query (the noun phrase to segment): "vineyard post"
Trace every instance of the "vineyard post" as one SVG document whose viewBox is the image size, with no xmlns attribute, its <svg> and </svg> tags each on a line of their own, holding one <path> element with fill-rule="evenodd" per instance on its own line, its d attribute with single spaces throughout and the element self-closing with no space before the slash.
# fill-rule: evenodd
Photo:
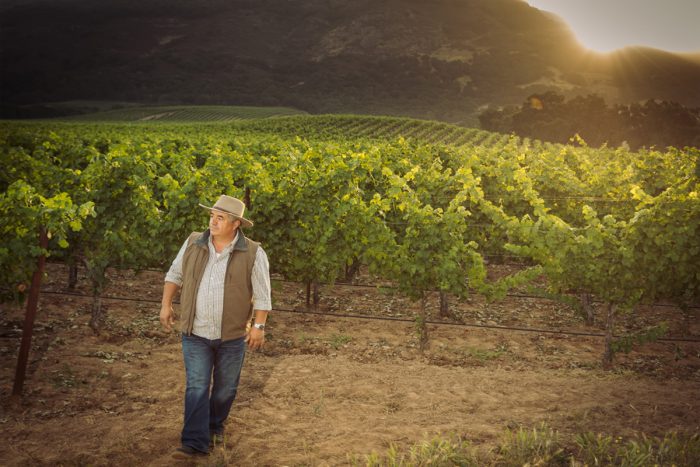
<svg viewBox="0 0 700 467">
<path fill-rule="evenodd" d="M 250 187 L 247 186 L 245 189 L 244 200 L 244 202 L 248 210 L 251 211 L 253 210 L 251 200 L 251 191 Z"/>
<path fill-rule="evenodd" d="M 613 364 L 614 351 L 613 347 L 614 327 L 614 321 L 616 306 L 612 303 L 608 303 L 607 306 L 606 322 L 605 335 L 605 350 L 603 358 L 603 363 L 604 367 L 608 368 Z"/>
<path fill-rule="evenodd" d="M 67 260 L 68 270 L 68 290 L 75 290 L 78 280 L 78 265 L 79 259 L 77 258 L 77 254 L 74 253 L 69 255 Z"/>
<path fill-rule="evenodd" d="M 312 279 L 306 283 L 306 308 L 309 309 L 317 310 L 319 305 L 320 298 L 319 283 L 317 279 Z"/>
<path fill-rule="evenodd" d="M 590 293 L 584 292 L 580 294 L 580 301 L 582 309 L 585 314 L 586 324 L 590 326 L 594 326 L 595 318 L 593 306 L 591 302 L 591 297 Z"/>
<path fill-rule="evenodd" d="M 313 300 L 313 306 L 315 310 L 318 309 L 319 304 L 320 300 L 320 296 L 319 283 L 317 279 L 314 279 L 312 282 L 313 288 L 313 292 L 312 296 Z"/>
<path fill-rule="evenodd" d="M 684 334 L 690 336 L 691 334 L 691 323 L 693 316 L 693 314 L 688 303 L 682 300 L 677 304 L 680 309 L 683 317 L 683 324 L 684 322 L 683 330 Z"/>
<path fill-rule="evenodd" d="M 428 348 L 429 337 L 427 323 L 427 295 L 426 291 L 421 291 L 420 300 L 420 309 L 416 317 L 416 331 L 419 343 L 419 349 L 422 354 Z"/>
<path fill-rule="evenodd" d="M 447 292 L 443 290 L 439 290 L 440 305 L 440 309 L 439 307 L 441 317 L 449 318 L 450 316 L 448 300 Z"/>
<path fill-rule="evenodd" d="M 311 308 L 311 281 L 307 281 L 306 284 L 306 308 L 309 309 Z"/>
<path fill-rule="evenodd" d="M 48 236 L 45 228 L 40 226 L 39 233 L 39 242 L 42 252 L 39 257 L 37 267 L 33 274 L 32 282 L 27 303 L 21 343 L 12 394 L 13 399 L 18 399 L 21 395 L 26 372 L 34 322 L 37 310 L 41 280 L 43 273 L 45 261 L 45 251 L 48 246 Z"/>
</svg>

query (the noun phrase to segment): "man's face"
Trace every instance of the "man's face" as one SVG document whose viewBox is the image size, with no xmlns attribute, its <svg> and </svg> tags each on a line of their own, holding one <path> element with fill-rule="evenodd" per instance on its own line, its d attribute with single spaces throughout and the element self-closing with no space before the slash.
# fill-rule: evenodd
<svg viewBox="0 0 700 467">
<path fill-rule="evenodd" d="M 209 227 L 212 235 L 224 237 L 233 236 L 241 221 L 237 219 L 232 221 L 230 215 L 224 212 L 216 210 L 211 210 L 210 213 Z"/>
</svg>

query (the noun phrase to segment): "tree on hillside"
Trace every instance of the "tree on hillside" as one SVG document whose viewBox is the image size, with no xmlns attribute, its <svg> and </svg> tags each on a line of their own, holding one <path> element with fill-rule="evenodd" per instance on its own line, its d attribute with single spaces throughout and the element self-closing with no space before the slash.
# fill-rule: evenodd
<svg viewBox="0 0 700 467">
<path fill-rule="evenodd" d="M 488 109 L 479 116 L 480 123 L 483 129 L 505 133 L 514 133 L 520 136 L 567 144 L 574 135 L 578 135 L 591 146 L 618 146 L 624 143 L 635 149 L 654 146 L 660 148 L 669 147 L 700 146 L 700 109 L 686 107 L 674 102 L 650 100 L 642 104 L 618 105 L 610 108 L 599 95 L 577 96 L 567 101 L 564 96 L 552 91 L 530 95 L 519 108 L 509 107 L 498 110 Z"/>
<path fill-rule="evenodd" d="M 664 147 L 668 146 L 681 147 L 687 146 L 700 147 L 700 108 L 689 109 L 675 102 L 657 101 L 651 99 L 643 104 L 632 104 L 628 106 L 617 106 L 617 113 L 626 124 L 624 131 L 633 142 L 645 141 L 644 146 L 651 146 Z"/>
</svg>

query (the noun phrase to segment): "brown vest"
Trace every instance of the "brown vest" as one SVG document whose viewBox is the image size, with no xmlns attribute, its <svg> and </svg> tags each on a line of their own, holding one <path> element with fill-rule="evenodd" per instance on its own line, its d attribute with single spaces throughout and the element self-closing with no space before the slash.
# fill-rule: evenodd
<svg viewBox="0 0 700 467">
<path fill-rule="evenodd" d="M 221 337 L 222 341 L 236 339 L 244 336 L 246 332 L 246 327 L 252 316 L 253 309 L 252 296 L 252 283 L 251 276 L 254 262 L 259 244 L 245 237 L 239 229 L 239 236 L 230 254 L 225 277 Z M 180 295 L 181 311 L 181 329 L 184 334 L 191 335 L 196 309 L 196 301 L 199 287 L 209 256 L 208 244 L 210 231 L 202 232 L 193 232 L 188 239 L 188 245 L 183 256 L 182 278 L 183 282 Z"/>
</svg>

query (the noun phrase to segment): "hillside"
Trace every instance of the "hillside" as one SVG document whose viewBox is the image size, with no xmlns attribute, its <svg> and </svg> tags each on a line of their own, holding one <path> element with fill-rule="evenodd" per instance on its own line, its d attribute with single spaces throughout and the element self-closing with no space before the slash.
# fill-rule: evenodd
<svg viewBox="0 0 700 467">
<path fill-rule="evenodd" d="M 294 107 L 312 113 L 356 113 L 409 116 L 475 125 L 477 111 L 487 105 L 520 104 L 530 93 L 553 89 L 572 95 L 598 92 L 613 102 L 656 98 L 676 100 L 686 105 L 700 105 L 700 91 L 691 84 L 700 82 L 700 65 L 690 58 L 648 49 L 631 49 L 609 57 L 585 52 L 562 22 L 518 0 L 386 0 L 382 2 L 325 0 L 212 0 L 197 2 L 154 0 L 119 0 L 108 2 L 27 0 L 6 2 L 0 11 L 1 67 L 0 96 L 6 116 L 16 105 L 71 100 L 111 100 L 154 104 L 257 105 Z"/>
</svg>

